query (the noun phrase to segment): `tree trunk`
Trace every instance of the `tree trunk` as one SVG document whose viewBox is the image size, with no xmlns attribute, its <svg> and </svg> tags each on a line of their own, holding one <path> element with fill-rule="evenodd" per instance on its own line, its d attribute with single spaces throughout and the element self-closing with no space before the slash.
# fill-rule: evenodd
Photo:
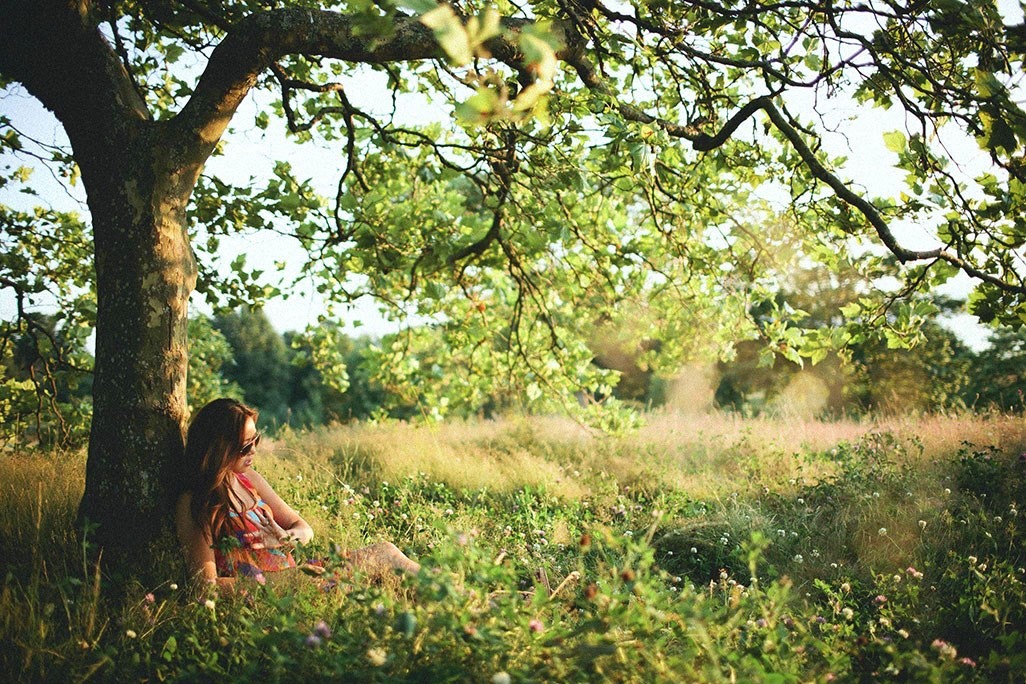
<svg viewBox="0 0 1026 684">
<path fill-rule="evenodd" d="M 186 403 L 187 339 L 187 300 L 195 285 L 196 269 L 187 234 L 185 209 L 196 175 L 174 168 L 167 146 L 161 144 L 154 125 L 150 124 L 125 148 L 98 166 L 82 165 L 94 230 L 97 295 L 96 355 L 93 392 L 94 402 L 84 495 L 79 510 L 79 525 L 85 525 L 88 541 L 104 548 L 105 566 L 127 567 L 131 558 L 146 557 L 145 549 L 171 521 L 182 453 Z"/>
</svg>

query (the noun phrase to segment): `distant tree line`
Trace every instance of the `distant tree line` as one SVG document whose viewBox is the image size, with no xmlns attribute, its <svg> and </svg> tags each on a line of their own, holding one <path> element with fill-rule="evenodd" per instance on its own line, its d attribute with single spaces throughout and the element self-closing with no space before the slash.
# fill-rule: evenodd
<svg viewBox="0 0 1026 684">
<path fill-rule="evenodd" d="M 379 417 L 399 418 L 488 416 L 519 409 L 515 391 L 480 391 L 456 380 L 461 374 L 447 367 L 430 328 L 419 331 L 418 342 L 401 374 L 417 375 L 417 382 L 398 382 L 387 357 L 397 345 L 410 343 L 397 334 L 380 339 L 342 334 L 335 323 L 332 335 L 320 338 L 275 330 L 262 310 L 244 308 L 229 313 L 191 318 L 189 329 L 191 351 L 188 384 L 190 406 L 195 408 L 218 396 L 233 396 L 260 409 L 263 423 L 273 430 L 286 426 L 300 428 Z M 768 354 L 759 339 L 737 343 L 734 359 L 707 364 L 708 407 L 751 415 L 790 412 L 797 402 L 819 417 L 969 409 L 1026 412 L 1026 329 L 996 328 L 986 349 L 974 351 L 934 318 L 923 325 L 923 339 L 911 349 L 889 348 L 884 338 L 852 342 L 844 354 L 830 353 L 816 365 L 798 365 Z M 92 360 L 83 337 L 63 330 L 55 316 L 36 315 L 32 327 L 3 347 L 0 393 L 0 446 L 24 443 L 66 447 L 81 445 L 88 436 Z M 657 374 L 640 361 L 653 349 L 625 349 L 612 340 L 595 338 L 596 362 L 621 374 L 612 396 L 640 407 L 656 408 L 672 402 L 672 386 L 678 379 Z M 809 327 L 831 325 L 828 305 L 813 307 L 805 322 Z M 451 401 L 424 393 L 450 393 Z M 327 373 L 346 376 L 342 384 Z M 941 303 L 940 312 L 951 309 L 951 303 Z M 327 370 L 323 358 L 335 360 Z M 319 346 L 329 345 L 329 358 Z"/>
</svg>

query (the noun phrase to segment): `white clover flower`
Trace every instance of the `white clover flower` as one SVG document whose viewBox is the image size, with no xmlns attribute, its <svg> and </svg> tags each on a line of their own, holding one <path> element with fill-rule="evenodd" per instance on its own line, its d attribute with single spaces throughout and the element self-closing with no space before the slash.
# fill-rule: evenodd
<svg viewBox="0 0 1026 684">
<path fill-rule="evenodd" d="M 696 547 L 692 547 L 691 546 L 690 551 L 692 554 L 696 554 L 698 553 L 698 549 Z"/>
<path fill-rule="evenodd" d="M 802 555 L 800 554 L 796 554 L 793 559 L 795 562 L 800 564 L 803 563 L 804 559 Z"/>
<path fill-rule="evenodd" d="M 385 664 L 387 660 L 387 651 L 380 648 L 371 648 L 366 653 L 367 660 L 375 667 L 379 667 Z"/>
<path fill-rule="evenodd" d="M 1003 520 L 1001 516 L 996 516 L 995 515 L 994 520 L 996 523 L 1000 523 L 1004 521 Z"/>
<path fill-rule="evenodd" d="M 899 629 L 896 633 L 904 639 L 908 639 L 910 635 L 908 631 L 904 629 Z"/>
<path fill-rule="evenodd" d="M 177 591 L 179 587 L 177 583 L 170 583 L 169 587 L 171 591 Z"/>
<path fill-rule="evenodd" d="M 805 502 L 804 498 L 799 498 L 798 497 L 797 502 L 800 505 L 804 505 L 805 503 Z"/>
<path fill-rule="evenodd" d="M 881 536 L 886 536 L 888 532 L 886 527 L 883 527 L 879 528 L 878 533 Z"/>
<path fill-rule="evenodd" d="M 209 598 L 205 600 L 203 604 L 206 608 L 210 610 L 214 610 L 216 605 L 214 600 Z"/>
<path fill-rule="evenodd" d="M 927 523 L 926 521 L 922 519 L 918 521 L 919 528 L 925 530 Z"/>
<path fill-rule="evenodd" d="M 134 639 L 137 637 L 137 633 L 134 630 L 128 629 L 125 634 L 127 638 Z"/>
<path fill-rule="evenodd" d="M 949 495 L 951 494 L 951 489 L 949 488 L 945 488 L 944 490 L 944 494 Z"/>
<path fill-rule="evenodd" d="M 842 615 L 846 620 L 850 620 L 853 618 L 854 614 L 853 610 L 849 607 L 845 607 L 842 611 Z"/>
</svg>

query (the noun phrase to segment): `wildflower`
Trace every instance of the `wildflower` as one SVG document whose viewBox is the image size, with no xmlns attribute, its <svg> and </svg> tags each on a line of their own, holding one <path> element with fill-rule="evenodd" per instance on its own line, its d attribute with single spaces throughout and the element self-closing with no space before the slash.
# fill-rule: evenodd
<svg viewBox="0 0 1026 684">
<path fill-rule="evenodd" d="M 696 547 L 692 547 L 691 546 L 690 551 L 692 554 L 696 554 L 698 553 L 698 549 Z"/>
<path fill-rule="evenodd" d="M 203 603 L 204 607 L 205 607 L 210 610 L 214 610 L 216 605 L 214 600 L 207 598 Z"/>
<path fill-rule="evenodd" d="M 371 648 L 366 653 L 366 657 L 372 666 L 379 667 L 385 664 L 387 660 L 387 651 L 381 648 Z"/>
<path fill-rule="evenodd" d="M 885 527 L 881 527 L 880 529 L 879 527 L 878 534 L 881 536 L 886 536 L 887 534 L 887 530 Z"/>
<path fill-rule="evenodd" d="M 137 633 L 133 630 L 129 629 L 125 633 L 127 638 L 134 639 L 137 637 Z"/>
<path fill-rule="evenodd" d="M 804 498 L 799 498 L 798 497 L 797 502 L 800 505 L 804 505 L 805 503 L 805 502 Z"/>
<path fill-rule="evenodd" d="M 976 565 L 978 561 L 977 557 L 972 555 L 968 557 L 969 562 L 973 565 Z"/>
<path fill-rule="evenodd" d="M 452 516 L 454 513 L 453 509 L 451 508 L 447 508 L 444 513 L 447 516 Z"/>
<path fill-rule="evenodd" d="M 920 529 L 925 530 L 927 523 L 926 521 L 921 519 L 918 522 Z"/>
<path fill-rule="evenodd" d="M 891 624 L 890 620 L 886 617 L 881 617 L 878 619 L 878 623 L 883 627 L 889 627 L 892 625 Z"/>
<path fill-rule="evenodd" d="M 314 634 L 325 640 L 330 639 L 332 635 L 332 632 L 329 625 L 323 620 L 317 622 L 314 628 Z"/>
<path fill-rule="evenodd" d="M 849 607 L 845 607 L 842 611 L 842 616 L 847 620 L 851 620 L 854 616 L 854 611 Z"/>
<path fill-rule="evenodd" d="M 971 659 L 972 658 L 964 657 L 960 659 L 959 658 L 958 662 L 969 667 L 976 667 L 976 662 Z"/>
<path fill-rule="evenodd" d="M 151 592 L 152 593 L 147 593 L 144 598 L 146 602 L 146 603 L 153 604 L 155 601 L 155 597 L 153 593 Z"/>
<path fill-rule="evenodd" d="M 539 633 L 544 630 L 544 625 L 542 621 L 538 619 L 532 619 L 529 623 L 529 628 L 531 632 Z"/>
<path fill-rule="evenodd" d="M 511 684 L 511 678 L 509 674 L 504 671 L 501 671 L 494 674 L 491 680 L 492 684 Z"/>
<path fill-rule="evenodd" d="M 802 555 L 800 554 L 796 554 L 793 559 L 797 563 L 801 564 L 804 560 Z"/>
<path fill-rule="evenodd" d="M 935 639 L 931 644 L 931 648 L 937 651 L 940 657 L 954 660 L 957 656 L 957 650 L 954 646 L 943 640 L 939 639 Z"/>
<path fill-rule="evenodd" d="M 1001 516 L 996 516 L 995 515 L 994 520 L 996 523 L 1001 523 L 1003 520 Z"/>
<path fill-rule="evenodd" d="M 756 625 L 761 628 L 764 628 L 768 626 L 768 621 L 764 618 L 760 618 L 756 621 Z"/>
<path fill-rule="evenodd" d="M 874 598 L 874 602 L 878 604 L 879 605 L 881 605 L 887 602 L 887 600 L 886 596 L 882 595 L 878 595 Z"/>
<path fill-rule="evenodd" d="M 169 587 L 171 591 L 177 591 L 179 587 L 177 583 L 170 583 Z"/>
<path fill-rule="evenodd" d="M 879 498 L 880 496 L 879 492 L 874 491 L 872 494 L 872 497 L 875 498 Z"/>
<path fill-rule="evenodd" d="M 842 591 L 846 593 L 851 591 L 851 587 L 850 583 L 846 582 L 843 582 L 840 587 Z"/>
<path fill-rule="evenodd" d="M 908 639 L 910 635 L 908 631 L 904 629 L 900 629 L 896 631 L 898 635 L 905 639 Z"/>
<path fill-rule="evenodd" d="M 950 495 L 951 493 L 951 489 L 949 488 L 945 488 L 944 490 L 944 494 L 946 495 Z"/>
<path fill-rule="evenodd" d="M 918 580 L 923 578 L 923 573 L 919 571 L 915 568 L 910 566 L 906 569 L 906 573 L 913 578 Z"/>
<path fill-rule="evenodd" d="M 311 634 L 306 637 L 305 643 L 307 647 L 314 648 L 321 646 L 322 642 L 322 638 L 315 634 Z"/>
</svg>

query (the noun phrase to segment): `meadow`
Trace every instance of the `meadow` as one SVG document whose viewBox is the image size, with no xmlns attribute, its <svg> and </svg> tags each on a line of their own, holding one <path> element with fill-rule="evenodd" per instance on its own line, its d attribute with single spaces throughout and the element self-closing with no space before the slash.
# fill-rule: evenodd
<svg viewBox="0 0 1026 684">
<path fill-rule="evenodd" d="M 0 591 L 0 679 L 7 681 L 148 681 L 559 682 L 825 682 L 829 681 L 1018 682 L 1026 680 L 1026 556 L 1023 544 L 1026 500 L 1026 425 L 1020 417 L 961 415 L 837 422 L 655 414 L 631 436 L 599 436 L 563 419 L 529 418 L 419 426 L 398 423 L 339 426 L 281 435 L 258 456 L 257 467 L 312 524 L 318 537 L 300 553 L 327 561 L 325 576 L 287 573 L 229 596 L 190 591 L 174 548 L 154 548 L 150 573 L 127 583 L 110 583 L 74 534 L 72 522 L 85 477 L 83 453 L 0 453 L 0 546 L 5 568 Z M 341 550 L 388 539 L 424 565 L 417 577 L 376 579 L 333 572 Z"/>
</svg>

